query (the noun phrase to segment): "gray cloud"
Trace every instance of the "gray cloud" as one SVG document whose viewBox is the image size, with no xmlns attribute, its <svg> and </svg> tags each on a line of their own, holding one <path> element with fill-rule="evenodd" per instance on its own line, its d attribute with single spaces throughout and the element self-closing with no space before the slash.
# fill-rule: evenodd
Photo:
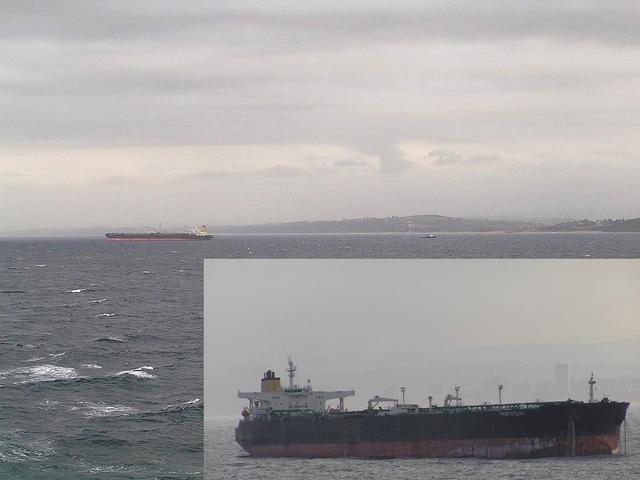
<svg viewBox="0 0 640 480">
<path fill-rule="evenodd" d="M 337 160 L 332 164 L 336 167 L 362 167 L 369 166 L 369 162 L 365 161 L 366 160 L 349 159 L 346 159 L 342 160 Z"/>
<path fill-rule="evenodd" d="M 473 155 L 466 158 L 466 163 L 473 164 L 477 164 L 492 163 L 500 161 L 501 157 L 498 155 L 485 155 L 479 154 L 481 155 Z"/>
<path fill-rule="evenodd" d="M 379 157 L 379 169 L 381 173 L 389 173 L 389 174 L 402 172 L 415 165 L 414 162 L 407 160 L 404 154 L 397 148 L 389 146 L 385 148 L 381 148 L 377 150 Z"/>
<path fill-rule="evenodd" d="M 465 157 L 462 154 L 444 149 L 436 149 L 429 152 L 426 156 L 426 158 L 431 159 L 435 165 L 442 166 L 457 164 L 464 164 L 473 165 L 497 162 L 501 159 L 499 155 L 478 154 Z"/>
<path fill-rule="evenodd" d="M 178 4 L 166 1 L 148 2 L 18 2 L 3 10 L 4 27 L 0 32 L 0 52 L 2 56 L 0 142 L 93 144 L 294 143 L 326 142 L 354 146 L 373 140 L 392 147 L 405 140 L 418 139 L 467 141 L 500 133 L 505 136 L 535 129 L 535 133 L 558 131 L 553 121 L 541 122 L 530 108 L 499 102 L 502 97 L 563 89 L 569 98 L 581 89 L 605 88 L 625 78 L 629 83 L 640 77 L 637 62 L 562 62 L 560 67 L 534 59 L 528 64 L 525 50 L 509 55 L 504 41 L 542 39 L 564 46 L 579 40 L 587 50 L 601 45 L 628 48 L 640 45 L 639 8 L 637 2 L 534 2 L 495 0 L 484 2 L 426 2 L 326 4 L 311 6 L 278 2 L 258 6 L 253 2 L 222 2 Z M 601 105 L 594 111 L 584 108 L 562 128 L 587 129 L 609 117 L 637 118 L 635 105 Z M 488 112 L 475 110 L 474 96 L 494 100 L 491 123 L 480 122 Z M 384 171 L 400 171 L 406 166 L 397 155 L 384 155 Z M 450 96 L 468 100 L 465 108 L 451 104 L 448 113 L 434 100 Z M 477 57 L 477 52 L 466 53 L 459 45 L 503 52 L 499 58 Z M 429 49 L 450 49 L 450 53 L 425 55 Z M 550 115 L 543 101 L 540 115 Z M 561 110 L 567 113 L 572 106 L 562 105 Z"/>
<path fill-rule="evenodd" d="M 105 185 L 129 185 L 137 183 L 136 180 L 130 177 L 115 175 L 117 176 L 112 176 L 104 178 L 96 182 L 96 184 Z"/>
<path fill-rule="evenodd" d="M 100 1 L 43 3 L 32 1 L 14 3 L 6 6 L 3 13 L 5 22 L 1 35 L 7 38 L 53 38 L 65 41 L 136 41 L 183 38 L 218 38 L 223 45 L 249 44 L 255 46 L 280 46 L 290 39 L 297 40 L 288 47 L 320 49 L 353 41 L 370 42 L 375 37 L 383 41 L 447 39 L 451 40 L 496 41 L 529 37 L 546 37 L 577 41 L 636 44 L 640 41 L 640 33 L 637 27 L 640 10 L 637 3 L 631 0 L 604 2 L 595 0 L 569 1 L 554 1 L 494 0 L 479 2 L 461 0 L 420 2 L 416 1 L 384 2 L 352 2 L 347 5 L 337 2 L 310 5 L 275 2 L 257 3 L 246 1 L 193 2 L 186 4 L 165 1 L 150 2 Z"/>
<path fill-rule="evenodd" d="M 218 179 L 235 178 L 241 175 L 236 172 L 220 171 L 214 171 L 208 170 L 186 175 L 184 175 L 178 179 L 182 181 L 187 180 L 206 181 Z"/>
<path fill-rule="evenodd" d="M 275 165 L 269 168 L 245 171 L 208 170 L 186 175 L 178 177 L 181 181 L 186 180 L 207 181 L 225 179 L 254 178 L 289 178 L 310 176 L 310 172 L 305 169 L 283 165 Z"/>
<path fill-rule="evenodd" d="M 261 176 L 273 178 L 287 178 L 305 176 L 309 175 L 308 171 L 304 169 L 281 165 L 277 165 L 260 171 L 259 174 Z"/>
<path fill-rule="evenodd" d="M 437 165 L 448 165 L 463 162 L 463 157 L 459 153 L 453 152 L 443 149 L 438 149 L 430 151 L 427 155 L 427 158 L 433 159 L 433 163 Z"/>
<path fill-rule="evenodd" d="M 24 179 L 30 177 L 30 175 L 23 173 L 19 172 L 7 171 L 0 171 L 0 178 L 7 179 Z"/>
</svg>

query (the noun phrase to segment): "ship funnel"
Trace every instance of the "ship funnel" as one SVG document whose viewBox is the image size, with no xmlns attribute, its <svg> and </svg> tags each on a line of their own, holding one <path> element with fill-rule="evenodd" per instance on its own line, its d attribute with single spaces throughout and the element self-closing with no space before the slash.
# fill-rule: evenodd
<svg viewBox="0 0 640 480">
<path fill-rule="evenodd" d="M 278 391 L 281 387 L 280 378 L 275 376 L 275 372 L 269 370 L 265 372 L 261 381 L 261 392 L 265 392 L 269 393 Z"/>
</svg>

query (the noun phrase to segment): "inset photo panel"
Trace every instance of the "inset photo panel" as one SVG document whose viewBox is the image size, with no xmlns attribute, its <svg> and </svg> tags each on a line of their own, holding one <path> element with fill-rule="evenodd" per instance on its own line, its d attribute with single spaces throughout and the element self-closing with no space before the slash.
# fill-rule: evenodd
<svg viewBox="0 0 640 480">
<path fill-rule="evenodd" d="M 452 469 L 469 478 L 500 478 L 512 468 L 511 462 L 485 462 L 489 460 L 515 460 L 523 476 L 542 478 L 552 469 L 562 479 L 615 470 L 623 476 L 633 469 L 633 452 L 638 452 L 638 412 L 629 404 L 640 400 L 640 295 L 640 262 L 633 260 L 440 260 L 207 259 L 204 272 L 205 332 L 205 475 L 206 479 L 303 478 L 443 478 Z"/>
</svg>

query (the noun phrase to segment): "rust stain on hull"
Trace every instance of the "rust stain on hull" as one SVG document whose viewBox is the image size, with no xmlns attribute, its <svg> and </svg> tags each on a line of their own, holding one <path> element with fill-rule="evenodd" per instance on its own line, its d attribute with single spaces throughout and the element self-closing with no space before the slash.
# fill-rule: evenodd
<svg viewBox="0 0 640 480">
<path fill-rule="evenodd" d="M 520 438 L 452 440 L 424 440 L 408 442 L 317 443 L 277 445 L 253 445 L 246 448 L 250 455 L 258 457 L 299 457 L 338 458 L 342 457 L 365 458 L 455 458 L 470 457 L 496 459 L 534 458 L 567 455 L 567 439 L 524 437 Z M 590 455 L 604 455 L 617 454 L 619 450 L 619 435 L 605 435 L 581 436 L 576 438 L 575 454 L 579 456 Z"/>
</svg>

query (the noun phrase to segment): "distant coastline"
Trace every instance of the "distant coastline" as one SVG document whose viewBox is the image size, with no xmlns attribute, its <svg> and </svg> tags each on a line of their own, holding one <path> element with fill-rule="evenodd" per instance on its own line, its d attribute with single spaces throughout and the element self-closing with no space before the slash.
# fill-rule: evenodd
<svg viewBox="0 0 640 480">
<path fill-rule="evenodd" d="M 335 233 L 351 234 L 364 233 L 414 233 L 418 234 L 439 233 L 530 233 L 569 232 L 640 232 L 640 218 L 610 220 L 575 220 L 556 223 L 552 221 L 502 220 L 487 218 L 466 218 L 437 215 L 412 215 L 414 216 L 368 217 L 327 221 L 306 221 L 237 226 L 216 226 L 213 231 L 219 234 L 311 234 Z"/>
<path fill-rule="evenodd" d="M 576 221 L 566 222 L 540 228 L 540 231 L 549 232 L 635 232 L 640 232 L 640 217 L 629 219 L 615 219 L 591 220 L 585 219 Z"/>
<path fill-rule="evenodd" d="M 640 232 L 640 217 L 631 219 L 575 220 L 566 221 L 520 220 L 485 218 L 466 218 L 427 214 L 423 215 L 378 217 L 367 217 L 337 220 L 303 221 L 246 225 L 219 225 L 210 227 L 210 231 L 214 234 L 376 234 L 413 233 L 418 234 L 441 233 L 533 233 L 570 232 L 592 232 L 627 233 Z M 95 226 L 86 228 L 50 229 L 37 229 L 0 233 L 4 237 L 90 237 L 103 236 L 105 232 L 116 230 L 120 232 L 171 231 L 187 231 L 189 227 L 175 227 L 162 229 L 157 227 L 115 227 Z"/>
</svg>

